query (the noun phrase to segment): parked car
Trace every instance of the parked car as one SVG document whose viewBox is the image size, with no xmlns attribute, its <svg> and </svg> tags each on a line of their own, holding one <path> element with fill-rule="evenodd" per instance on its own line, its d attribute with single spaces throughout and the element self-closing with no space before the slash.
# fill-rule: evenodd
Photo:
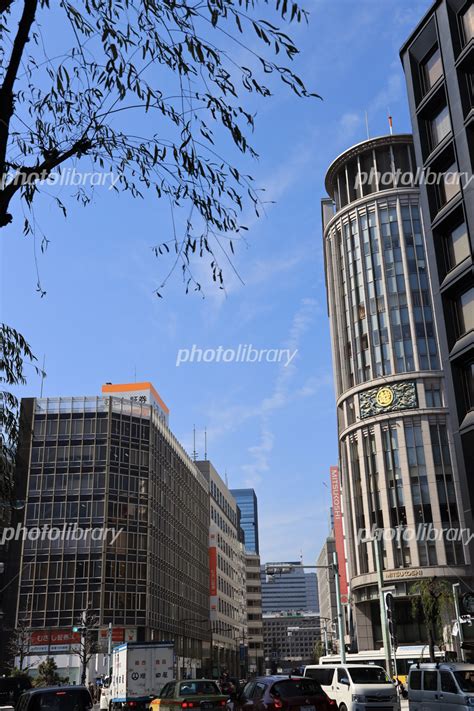
<svg viewBox="0 0 474 711">
<path fill-rule="evenodd" d="M 57 686 L 32 689 L 22 694 L 19 699 L 15 707 L 15 711 L 90 711 L 93 707 L 93 703 L 88 689 L 82 686 Z"/>
<path fill-rule="evenodd" d="M 7 677 L 0 677 L 0 708 L 9 706 L 13 707 L 20 696 L 23 692 L 31 688 L 31 682 L 27 676 L 11 676 Z"/>
<path fill-rule="evenodd" d="M 216 681 L 204 679 L 190 679 L 192 680 L 171 681 L 166 684 L 161 691 L 158 697 L 151 702 L 149 709 L 153 711 L 176 711 L 177 707 L 181 706 L 181 709 L 200 709 L 200 711 L 221 711 L 225 708 L 228 695 L 223 694 Z"/>
<path fill-rule="evenodd" d="M 408 695 L 410 711 L 471 711 L 474 707 L 474 665 L 462 663 L 422 663 L 411 666 L 408 679 Z"/>
<path fill-rule="evenodd" d="M 305 667 L 305 678 L 310 678 L 320 683 L 324 691 L 335 703 L 339 711 L 399 711 L 400 703 L 395 686 L 383 668 L 375 665 L 357 664 L 352 663 L 347 665 L 333 664 L 309 665 Z"/>
<path fill-rule="evenodd" d="M 258 677 L 248 682 L 242 690 L 232 695 L 228 707 L 228 711 L 330 711 L 337 706 L 331 701 L 321 687 L 319 683 L 314 680 L 286 675 L 276 675 L 265 677 Z"/>
</svg>

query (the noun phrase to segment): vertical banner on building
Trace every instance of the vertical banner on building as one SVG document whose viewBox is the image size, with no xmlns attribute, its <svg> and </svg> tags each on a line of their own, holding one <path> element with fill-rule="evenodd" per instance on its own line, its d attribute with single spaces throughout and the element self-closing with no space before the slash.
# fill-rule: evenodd
<svg viewBox="0 0 474 711">
<path fill-rule="evenodd" d="M 213 620 L 217 619 L 218 605 L 218 591 L 217 568 L 217 533 L 211 530 L 209 541 L 209 553 L 210 597 L 210 619 Z"/>
<path fill-rule="evenodd" d="M 334 526 L 335 546 L 338 558 L 341 596 L 341 601 L 343 604 L 348 602 L 348 586 L 344 537 L 342 514 L 341 489 L 340 485 L 339 470 L 338 466 L 331 466 L 330 471 L 331 488 L 333 512 Z"/>
</svg>

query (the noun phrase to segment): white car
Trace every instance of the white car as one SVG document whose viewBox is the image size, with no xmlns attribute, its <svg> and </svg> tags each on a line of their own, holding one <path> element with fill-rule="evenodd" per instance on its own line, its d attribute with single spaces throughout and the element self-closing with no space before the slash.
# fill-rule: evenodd
<svg viewBox="0 0 474 711">
<path fill-rule="evenodd" d="M 474 665 L 461 663 L 420 663 L 410 667 L 408 680 L 409 711 L 472 711 L 474 707 Z"/>
<path fill-rule="evenodd" d="M 339 711 L 399 711 L 400 703 L 395 686 L 381 666 L 349 663 L 345 665 L 341 664 L 306 665 L 303 675 L 313 678 L 318 681 L 329 698 L 336 701 Z"/>
</svg>

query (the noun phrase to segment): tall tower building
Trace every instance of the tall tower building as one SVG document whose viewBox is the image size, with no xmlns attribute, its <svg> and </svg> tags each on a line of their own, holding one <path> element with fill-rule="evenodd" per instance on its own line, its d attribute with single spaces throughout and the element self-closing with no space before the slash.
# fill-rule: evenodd
<svg viewBox="0 0 474 711">
<path fill-rule="evenodd" d="M 209 543 L 210 579 L 210 615 L 212 628 L 213 668 L 219 676 L 221 671 L 227 670 L 233 676 L 241 676 L 241 661 L 247 640 L 247 577 L 245 551 L 239 532 L 239 511 L 234 497 L 217 471 L 209 460 L 196 461 L 196 465 L 208 483 L 210 492 Z"/>
<path fill-rule="evenodd" d="M 168 428 L 168 410 L 150 382 L 104 386 L 101 397 L 66 397 L 23 400 L 17 478 L 24 483 L 26 508 L 19 560 L 19 587 L 17 622 L 32 630 L 30 654 L 34 656 L 54 653 L 61 673 L 77 683 L 80 677 L 78 656 L 69 653 L 78 640 L 72 633 L 72 626 L 80 623 L 84 609 L 98 621 L 100 639 L 111 622 L 114 641 L 175 640 L 179 668 L 194 673 L 210 662 L 208 533 L 209 529 L 209 484 Z"/>
<path fill-rule="evenodd" d="M 411 613 L 410 586 L 414 581 L 435 576 L 455 580 L 472 576 L 470 552 L 460 539 L 452 541 L 441 530 L 465 528 L 466 481 L 459 471 L 453 437 L 454 419 L 446 405 L 446 380 L 441 366 L 439 342 L 419 204 L 420 195 L 414 179 L 416 166 L 411 135 L 393 135 L 366 140 L 343 153 L 329 167 L 325 184 L 329 198 L 322 201 L 325 265 L 336 391 L 341 476 L 351 591 L 359 649 L 379 648 L 382 642 L 377 594 L 376 568 L 373 544 L 364 540 L 377 530 L 383 533 L 381 544 L 384 580 L 395 588 L 398 643 L 420 643 L 426 635 Z"/>
<path fill-rule="evenodd" d="M 290 611 L 316 612 L 318 608 L 316 574 L 306 574 L 300 561 L 293 561 L 286 564 L 293 566 L 293 570 L 289 573 L 273 576 L 269 582 L 265 573 L 265 566 L 261 566 L 262 604 L 263 613 Z"/>
<path fill-rule="evenodd" d="M 254 489 L 250 488 L 246 489 L 232 489 L 231 492 L 238 504 L 241 514 L 241 526 L 244 532 L 245 538 L 245 550 L 249 553 L 259 554 L 258 510 L 257 498 Z"/>
<path fill-rule="evenodd" d="M 471 0 L 437 0 L 413 32 L 401 50 L 401 56 L 406 78 L 417 162 L 424 173 L 420 188 L 428 257 L 432 274 L 435 310 L 440 314 L 440 356 L 445 378 L 447 400 L 454 417 L 453 439 L 460 463 L 467 476 L 471 511 L 474 507 L 474 186 L 473 180 L 474 154 L 474 6 Z"/>
</svg>

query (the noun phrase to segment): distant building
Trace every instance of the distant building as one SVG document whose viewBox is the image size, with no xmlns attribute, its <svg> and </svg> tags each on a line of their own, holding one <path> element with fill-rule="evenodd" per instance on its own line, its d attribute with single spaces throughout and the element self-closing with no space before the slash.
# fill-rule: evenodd
<svg viewBox="0 0 474 711">
<path fill-rule="evenodd" d="M 265 668 L 274 674 L 280 669 L 285 673 L 295 668 L 314 662 L 314 650 L 321 637 L 319 616 L 309 612 L 291 613 L 263 613 L 264 654 L 265 660 Z"/>
<path fill-rule="evenodd" d="M 337 623 L 337 610 L 335 580 L 334 575 L 328 568 L 319 570 L 317 579 L 319 600 L 320 604 L 319 610 L 321 627 L 321 638 L 328 650 L 331 651 L 335 644 L 335 626 Z M 329 536 L 325 540 L 317 560 L 317 566 L 330 566 L 333 561 L 333 554 L 335 550 L 335 541 L 333 536 Z"/>
<path fill-rule="evenodd" d="M 240 524 L 245 536 L 245 548 L 248 553 L 252 553 L 259 554 L 259 541 L 258 518 L 258 507 L 257 498 L 254 489 L 249 488 L 247 489 L 231 489 L 232 494 L 236 500 L 241 513 L 241 517 Z"/>
<path fill-rule="evenodd" d="M 246 553 L 246 573 L 247 587 L 246 591 L 247 611 L 247 637 L 246 652 L 247 658 L 244 664 L 244 673 L 240 676 L 246 679 L 247 673 L 261 675 L 264 673 L 263 625 L 262 619 L 260 567 L 260 558 L 257 554 Z"/>
<path fill-rule="evenodd" d="M 306 574 L 300 561 L 287 562 L 294 568 L 292 572 L 273 576 L 267 581 L 264 565 L 261 569 L 262 591 L 262 609 L 264 613 L 287 611 L 299 611 L 312 612 L 316 611 L 318 607 L 316 574 Z"/>
<path fill-rule="evenodd" d="M 244 645 L 247 637 L 246 564 L 244 547 L 240 537 L 238 525 L 239 517 L 236 500 L 210 461 L 197 461 L 196 465 L 209 484 L 210 498 L 209 560 L 210 564 L 210 612 L 212 628 L 213 662 L 213 669 L 218 675 L 226 669 L 232 676 L 240 676 L 241 667 L 240 650 Z"/>
</svg>

